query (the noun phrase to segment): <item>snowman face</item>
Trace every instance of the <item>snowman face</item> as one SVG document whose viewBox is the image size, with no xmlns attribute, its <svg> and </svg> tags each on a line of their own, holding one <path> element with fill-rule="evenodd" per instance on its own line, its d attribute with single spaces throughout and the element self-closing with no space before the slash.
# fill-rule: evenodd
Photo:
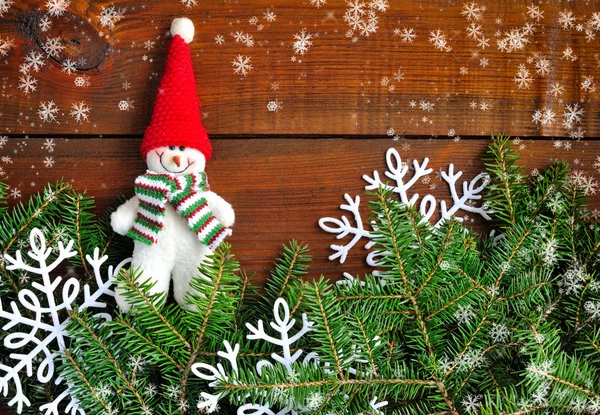
<svg viewBox="0 0 600 415">
<path fill-rule="evenodd" d="M 164 173 L 171 174 L 176 176 L 194 173 L 203 172 L 205 167 L 206 161 L 204 156 L 200 151 L 196 149 L 177 146 L 163 146 L 152 150 L 147 153 L 146 160 L 147 166 L 150 171 L 157 173 Z"/>
</svg>

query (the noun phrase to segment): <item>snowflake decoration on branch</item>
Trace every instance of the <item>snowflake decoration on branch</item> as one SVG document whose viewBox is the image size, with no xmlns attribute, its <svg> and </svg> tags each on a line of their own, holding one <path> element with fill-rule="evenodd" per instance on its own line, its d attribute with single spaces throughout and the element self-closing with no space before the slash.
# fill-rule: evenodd
<svg viewBox="0 0 600 415">
<path fill-rule="evenodd" d="M 306 314 L 302 313 L 302 326 L 293 336 L 290 332 L 296 324 L 296 319 L 291 317 L 289 305 L 284 299 L 278 298 L 275 303 L 273 311 L 275 322 L 270 322 L 270 326 L 278 333 L 277 337 L 267 334 L 264 329 L 264 324 L 262 320 L 258 321 L 256 327 L 247 322 L 247 327 L 251 333 L 247 335 L 247 340 L 262 340 L 275 345 L 281 349 L 281 353 L 271 353 L 273 361 L 284 366 L 292 377 L 293 373 L 291 365 L 299 359 L 303 353 L 303 349 L 298 349 L 292 355 L 292 345 L 309 332 L 314 323 L 309 321 Z M 228 377 L 221 362 L 214 366 L 204 363 L 197 363 L 192 366 L 193 373 L 200 378 L 211 382 L 209 387 L 215 387 L 219 381 L 228 381 Z M 270 404 L 261 405 L 252 403 L 247 403 L 239 407 L 237 415 L 282 415 L 295 412 L 299 407 L 295 402 L 289 402 L 287 407 L 276 413 L 270 409 Z M 224 341 L 225 352 L 219 351 L 218 356 L 228 361 L 231 365 L 234 375 L 238 374 L 237 356 L 241 347 L 237 343 L 233 349 L 228 342 Z M 217 409 L 219 400 L 222 398 L 222 394 L 211 394 L 204 391 L 201 395 L 202 400 L 197 404 L 199 409 L 212 413 Z M 256 365 L 257 373 L 261 376 L 265 368 L 274 366 L 272 362 L 267 360 L 260 360 Z M 312 361 L 317 362 L 317 353 L 307 353 L 302 362 L 307 364 Z"/>
<path fill-rule="evenodd" d="M 310 332 L 315 323 L 308 320 L 307 315 L 303 312 L 301 328 L 293 335 L 292 331 L 296 325 L 296 319 L 291 317 L 289 304 L 282 298 L 278 298 L 275 302 L 273 311 L 274 321 L 268 323 L 277 334 L 273 336 L 266 332 L 264 322 L 260 319 L 255 326 L 247 322 L 246 326 L 250 332 L 247 336 L 247 340 L 264 341 L 276 346 L 278 351 L 271 354 L 272 361 L 268 360 L 261 360 L 256 363 L 257 376 L 262 377 L 266 370 L 275 364 L 279 364 L 285 367 L 292 382 L 297 381 L 298 375 L 292 367 L 293 363 L 301 361 L 303 365 L 319 365 L 319 355 L 315 352 L 304 353 L 302 349 L 293 350 L 293 345 Z M 317 409 L 323 402 L 324 396 L 317 394 L 308 396 L 304 405 L 286 398 L 283 391 L 278 398 L 278 406 L 284 407 L 276 409 L 271 408 L 277 403 L 267 402 L 261 404 L 244 402 L 249 396 L 248 394 L 237 402 L 238 406 L 237 415 L 295 415 Z M 201 379 L 209 381 L 209 387 L 215 388 L 220 382 L 228 382 L 230 379 L 222 363 L 218 363 L 214 366 L 204 363 L 197 363 L 192 366 L 192 372 Z M 225 351 L 220 351 L 216 354 L 230 363 L 233 374 L 237 377 L 239 369 L 237 359 L 241 347 L 237 344 L 233 347 L 224 340 Z M 224 397 L 222 393 L 213 394 L 204 391 L 198 404 L 199 410 L 211 413 L 217 410 L 219 401 Z M 369 363 L 361 358 L 361 351 L 355 344 L 348 355 L 344 360 L 344 366 L 348 365 L 348 373 L 356 375 L 359 371 L 349 366 L 353 363 Z M 376 395 L 369 403 L 375 414 L 384 414 L 379 410 L 387 405 L 387 401 L 379 402 Z M 372 339 L 372 350 L 385 346 L 378 336 Z M 327 363 L 321 367 L 325 374 L 335 374 Z"/>
<path fill-rule="evenodd" d="M 419 209 L 423 219 L 429 221 L 435 214 L 439 204 L 440 219 L 433 225 L 438 228 L 446 221 L 454 217 L 459 221 L 465 220 L 455 215 L 461 210 L 479 215 L 486 220 L 491 220 L 492 211 L 488 210 L 485 204 L 480 207 L 475 206 L 474 202 L 481 200 L 483 191 L 489 181 L 487 173 L 481 173 L 471 180 L 462 182 L 462 195 L 457 191 L 458 181 L 463 175 L 462 171 L 455 172 L 454 164 L 449 164 L 447 171 L 440 172 L 440 176 L 449 186 L 452 202 L 449 207 L 444 199 L 438 202 L 434 196 L 429 194 L 421 198 L 419 204 Z M 381 188 L 388 190 L 398 195 L 402 203 L 411 206 L 416 205 L 420 197 L 418 193 L 410 195 L 409 192 L 416 183 L 430 175 L 433 170 L 427 167 L 430 159 L 426 158 L 421 162 L 413 159 L 413 173 L 410 180 L 407 175 L 410 169 L 409 165 L 401 159 L 400 155 L 396 149 L 389 148 L 386 155 L 387 170 L 384 175 L 393 183 L 383 182 L 378 171 L 374 171 L 372 176 L 363 175 L 363 179 L 368 183 L 364 190 L 372 191 Z M 318 225 L 326 232 L 337 234 L 336 239 L 341 239 L 349 235 L 353 235 L 352 239 L 344 245 L 331 244 L 330 248 L 336 252 L 329 256 L 330 260 L 338 259 L 343 264 L 348 254 L 363 238 L 367 240 L 364 248 L 371 249 L 374 245 L 371 231 L 365 228 L 360 211 L 360 200 L 358 196 L 353 200 L 349 195 L 344 194 L 347 204 L 340 205 L 340 209 L 352 212 L 355 225 L 352 225 L 346 216 L 342 216 L 341 220 L 329 217 L 321 218 Z M 367 256 L 367 263 L 375 268 L 378 253 L 374 251 Z"/>
<path fill-rule="evenodd" d="M 363 223 L 360 211 L 360 197 L 356 196 L 354 200 L 347 194 L 343 195 L 348 203 L 340 205 L 340 209 L 352 212 L 355 226 L 352 226 L 346 216 L 342 216 L 340 220 L 333 218 L 323 218 L 319 220 L 319 226 L 328 233 L 337 233 L 336 239 L 341 239 L 352 233 L 353 237 L 349 243 L 343 245 L 331 245 L 330 248 L 337 252 L 329 256 L 329 260 L 334 260 L 339 258 L 340 263 L 344 263 L 348 253 L 362 238 L 370 239 L 372 235 L 365 227 Z M 369 249 L 375 244 L 369 240 L 365 246 L 365 249 Z M 329 223 L 338 226 L 334 228 Z"/>
<path fill-rule="evenodd" d="M 30 232 L 30 250 L 27 255 L 39 266 L 34 266 L 23 259 L 21 252 L 17 251 L 15 257 L 6 254 L 7 270 L 20 270 L 26 273 L 41 276 L 41 282 L 35 281 L 31 283 L 32 289 L 21 289 L 18 294 L 18 302 L 11 302 L 10 309 L 5 309 L 0 297 L 0 318 L 8 322 L 1 328 L 6 331 L 20 325 L 25 329 L 9 333 L 3 340 L 4 347 L 16 351 L 8 356 L 13 365 L 0 364 L 0 392 L 6 396 L 10 393 L 15 393 L 8 405 L 17 407 L 17 412 L 22 413 L 24 406 L 32 405 L 23 391 L 22 374 L 24 370 L 28 378 L 33 376 L 34 361 L 37 365 L 37 380 L 42 384 L 47 383 L 54 378 L 56 360 L 67 345 L 68 336 L 66 329 L 69 319 L 62 316 L 65 311 L 71 310 L 76 306 L 81 310 L 92 308 L 103 310 L 107 304 L 100 299 L 105 295 L 114 296 L 114 292 L 110 288 L 119 269 L 127 264 L 129 260 L 122 261 L 114 270 L 110 265 L 106 279 L 102 278 L 101 267 L 108 260 L 107 256 L 100 257 L 98 247 L 94 251 L 94 256 L 85 256 L 94 271 L 96 287 L 91 287 L 87 284 L 81 287 L 78 279 L 74 277 L 66 279 L 59 276 L 53 279 L 50 275 L 66 260 L 77 255 L 77 251 L 73 249 L 73 240 L 66 245 L 58 241 L 58 254 L 55 260 L 48 264 L 49 257 L 53 254 L 53 249 L 47 246 L 44 235 L 37 227 Z M 47 415 L 59 415 L 59 405 L 70 395 L 67 387 L 55 400 L 40 407 L 41 412 Z M 84 413 L 72 397 L 65 409 L 65 413 Z M 95 315 L 110 320 L 109 314 L 100 312 Z M 82 304 L 76 304 L 76 300 L 83 291 L 83 300 Z M 55 384 L 61 384 L 63 379 L 59 376 L 54 379 Z M 33 347 L 27 352 L 21 352 L 22 348 L 29 345 Z M 60 298 L 55 291 L 62 286 L 62 292 Z"/>
</svg>

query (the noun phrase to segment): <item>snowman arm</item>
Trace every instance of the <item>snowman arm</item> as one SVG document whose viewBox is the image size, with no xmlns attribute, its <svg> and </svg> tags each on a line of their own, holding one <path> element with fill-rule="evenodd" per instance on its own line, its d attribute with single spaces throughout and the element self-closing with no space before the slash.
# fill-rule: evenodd
<svg viewBox="0 0 600 415">
<path fill-rule="evenodd" d="M 117 208 L 117 210 L 111 214 L 111 224 L 112 228 L 115 232 L 119 234 L 124 235 L 130 230 L 134 223 L 137 214 L 139 203 L 137 196 L 134 196 L 126 202 Z"/>
<path fill-rule="evenodd" d="M 206 199 L 209 206 L 213 214 L 217 219 L 220 222 L 226 227 L 230 227 L 234 224 L 235 220 L 235 213 L 231 205 L 227 202 L 221 197 L 212 191 L 208 191 L 203 194 Z"/>
</svg>

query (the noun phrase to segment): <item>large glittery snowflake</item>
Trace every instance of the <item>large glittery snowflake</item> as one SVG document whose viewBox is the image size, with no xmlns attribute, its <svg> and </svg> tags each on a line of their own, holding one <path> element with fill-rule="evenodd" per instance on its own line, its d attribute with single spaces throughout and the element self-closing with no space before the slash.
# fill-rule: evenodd
<svg viewBox="0 0 600 415">
<path fill-rule="evenodd" d="M 416 193 L 409 195 L 411 188 L 431 174 L 433 170 L 427 167 L 429 159 L 425 158 L 420 164 L 418 160 L 413 160 L 412 177 L 407 176 L 411 168 L 407 163 L 402 161 L 401 157 L 396 149 L 390 148 L 385 155 L 388 169 L 385 173 L 391 184 L 386 180 L 382 180 L 378 172 L 374 171 L 372 176 L 362 175 L 367 184 L 365 190 L 375 191 L 381 188 L 389 190 L 398 195 L 402 203 L 412 206 L 419 202 L 419 209 L 424 220 L 430 220 L 437 211 L 441 218 L 434 224 L 437 228 L 451 217 L 463 222 L 464 218 L 457 215 L 459 211 L 469 212 L 480 216 L 487 220 L 491 219 L 491 212 L 486 205 L 476 206 L 476 202 L 481 200 L 483 191 L 489 180 L 487 173 L 481 173 L 471 180 L 462 182 L 462 196 L 457 188 L 458 181 L 463 175 L 462 171 L 455 172 L 454 164 L 449 165 L 447 171 L 440 172 L 440 176 L 449 186 L 452 203 L 449 207 L 444 199 L 439 201 L 431 194 L 426 195 L 419 200 L 420 196 Z M 354 224 L 344 215 L 339 219 L 326 217 L 319 220 L 320 227 L 326 232 L 337 234 L 336 238 L 341 239 L 352 234 L 352 239 L 344 245 L 331 244 L 331 247 L 335 252 L 329 256 L 330 261 L 339 259 L 340 263 L 344 262 L 350 250 L 362 240 L 366 240 L 365 249 L 373 248 L 371 225 L 363 221 L 360 210 L 360 197 L 353 199 L 345 193 L 346 204 L 339 205 L 341 209 L 352 213 Z M 377 252 L 371 252 L 367 258 L 368 265 L 375 267 L 376 263 Z"/>
<path fill-rule="evenodd" d="M 53 277 L 53 271 L 64 265 L 64 261 L 77 255 L 71 240 L 66 246 L 58 241 L 58 252 L 55 259 L 49 262 L 55 250 L 47 246 L 43 233 L 37 228 L 30 232 L 30 249 L 28 253 L 30 260 L 24 260 L 19 250 L 14 257 L 7 254 L 3 257 L 7 264 L 6 269 L 11 271 L 18 270 L 26 274 L 32 279 L 31 288 L 21 289 L 18 293 L 18 301 L 11 302 L 9 307 L 0 300 L 0 320 L 5 322 L 2 329 L 8 333 L 2 342 L 6 349 L 15 350 L 8 357 L 9 364 L 0 364 L 0 392 L 6 396 L 10 393 L 12 397 L 8 404 L 16 407 L 18 413 L 31 404 L 23 389 L 23 377 L 32 377 L 36 367 L 37 382 L 44 384 L 52 381 L 57 385 L 62 383 L 62 377 L 55 375 L 55 366 L 60 356 L 60 352 L 68 346 L 68 334 L 65 330 L 69 320 L 65 313 L 77 306 L 78 310 L 91 309 L 98 309 L 97 316 L 110 319 L 109 314 L 100 312 L 107 307 L 102 297 L 115 295 L 111 288 L 115 275 L 130 260 L 125 260 L 115 268 L 109 266 L 107 278 L 102 278 L 101 267 L 108 260 L 107 256 L 100 256 L 98 247 L 94 251 L 93 256 L 86 255 L 86 259 L 94 271 L 95 285 L 81 285 L 76 276 L 66 279 L 59 276 Z M 69 388 L 65 386 L 65 390 L 52 401 L 40 407 L 40 413 L 47 415 L 59 415 L 59 405 L 64 401 L 68 402 L 63 413 L 75 415 L 84 413 L 78 406 L 78 402 L 70 396 Z M 40 279 L 33 280 L 33 275 L 38 275 Z M 82 297 L 82 303 L 76 302 Z"/>
</svg>

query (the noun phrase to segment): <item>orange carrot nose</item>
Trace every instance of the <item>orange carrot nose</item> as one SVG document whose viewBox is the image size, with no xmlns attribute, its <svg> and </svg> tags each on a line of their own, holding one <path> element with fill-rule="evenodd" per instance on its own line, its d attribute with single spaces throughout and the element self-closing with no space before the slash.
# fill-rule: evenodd
<svg viewBox="0 0 600 415">
<path fill-rule="evenodd" d="M 181 163 L 181 161 L 180 156 L 177 155 L 172 158 L 172 159 L 174 163 L 175 163 L 177 167 L 180 167 Z"/>
</svg>

